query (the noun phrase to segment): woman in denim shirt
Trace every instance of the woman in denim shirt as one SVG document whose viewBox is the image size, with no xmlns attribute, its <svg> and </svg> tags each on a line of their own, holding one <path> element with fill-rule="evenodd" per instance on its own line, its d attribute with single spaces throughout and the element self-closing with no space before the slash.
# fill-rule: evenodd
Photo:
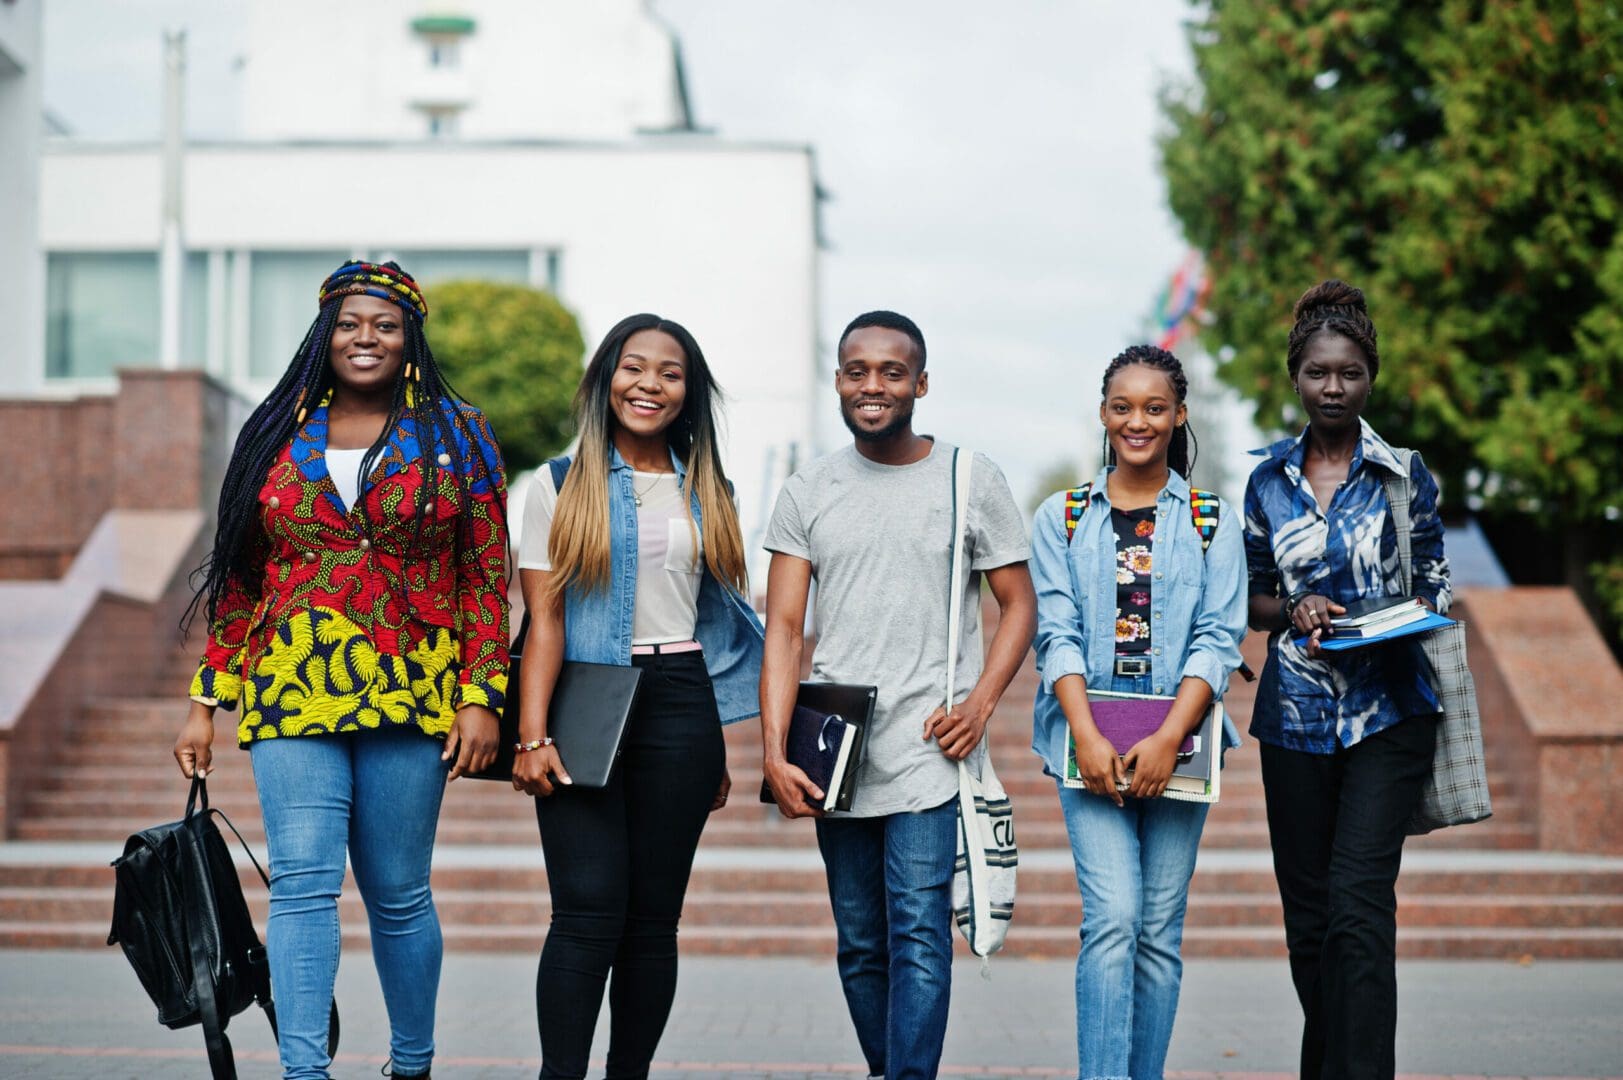
<svg viewBox="0 0 1623 1080">
<path fill-rule="evenodd" d="M 1136 345 L 1115 358 L 1106 371 L 1101 409 L 1110 458 L 1079 506 L 1062 491 L 1045 500 L 1034 521 L 1032 570 L 1038 598 L 1037 661 L 1042 680 L 1035 707 L 1033 748 L 1057 783 L 1083 900 L 1083 921 L 1075 987 L 1080 1078 L 1161 1077 L 1182 982 L 1180 944 L 1188 890 L 1208 805 L 1162 798 L 1180 746 L 1239 665 L 1245 615 L 1245 581 L 1240 522 L 1219 501 L 1216 530 L 1206 551 L 1191 515 L 1185 376 L 1177 359 L 1161 349 Z M 1164 726 L 1119 757 L 1091 720 L 1087 689 L 1176 696 Z M 1072 737 L 1085 792 L 1061 784 Z M 1224 748 L 1239 744 L 1232 726 L 1225 724 Z M 1068 540 L 1067 514 L 1077 523 Z"/>
<path fill-rule="evenodd" d="M 1435 483 L 1417 454 L 1407 463 L 1360 418 L 1379 368 L 1376 333 L 1360 290 L 1331 279 L 1309 290 L 1298 300 L 1287 352 L 1287 369 L 1310 422 L 1301 435 L 1267 447 L 1247 486 L 1245 539 L 1250 579 L 1250 625 L 1272 635 L 1250 731 L 1259 739 L 1274 865 L 1283 903 L 1292 975 L 1305 1017 L 1300 1066 L 1303 1077 L 1391 1077 L 1396 1065 L 1395 888 L 1406 827 L 1431 767 L 1440 704 L 1427 681 L 1427 663 L 1414 637 L 1345 652 L 1325 653 L 1318 643 L 1333 632 L 1329 621 L 1356 600 L 1404 594 L 1403 577 L 1384 485 L 1393 476 L 1407 476 L 1411 489 L 1413 588 L 1424 604 L 1445 613 L 1451 596 Z"/>
<path fill-rule="evenodd" d="M 740 528 L 718 455 L 714 409 L 720 395 L 697 343 L 681 325 L 652 315 L 635 315 L 613 327 L 588 366 L 574 401 L 580 449 L 558 491 L 550 468 L 539 469 L 527 500 L 519 563 L 530 624 L 513 786 L 535 796 L 553 914 L 537 976 L 537 1006 L 543 1057 L 541 1077 L 584 1077 L 606 982 L 613 970 L 608 1076 L 645 1077 L 674 1000 L 677 964 L 676 930 L 695 851 L 708 814 L 725 806 L 730 786 L 720 725 L 756 715 L 763 629 L 744 597 L 745 560 Z M 563 660 L 638 666 L 644 673 L 621 755 L 607 788 L 571 789 L 568 745 L 555 745 L 547 734 L 547 705 Z"/>
</svg>

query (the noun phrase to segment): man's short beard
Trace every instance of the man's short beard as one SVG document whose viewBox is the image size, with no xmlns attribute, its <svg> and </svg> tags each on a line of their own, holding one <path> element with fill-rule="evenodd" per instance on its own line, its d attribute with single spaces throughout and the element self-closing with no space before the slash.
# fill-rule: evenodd
<svg viewBox="0 0 1623 1080">
<path fill-rule="evenodd" d="M 889 424 L 877 430 L 871 430 L 860 427 L 854 420 L 852 412 L 842 405 L 841 410 L 842 421 L 857 440 L 870 443 L 886 441 L 907 429 L 910 425 L 913 413 L 911 407 L 902 413 L 899 409 Z"/>
</svg>

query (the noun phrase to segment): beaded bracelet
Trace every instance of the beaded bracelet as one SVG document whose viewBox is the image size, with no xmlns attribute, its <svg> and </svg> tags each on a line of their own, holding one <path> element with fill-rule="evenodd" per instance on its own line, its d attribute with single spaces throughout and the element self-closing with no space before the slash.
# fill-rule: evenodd
<svg viewBox="0 0 1623 1080">
<path fill-rule="evenodd" d="M 544 737 L 543 739 L 527 742 L 514 743 L 514 751 L 518 754 L 527 753 L 545 747 L 554 745 L 554 740 L 550 737 Z"/>
</svg>

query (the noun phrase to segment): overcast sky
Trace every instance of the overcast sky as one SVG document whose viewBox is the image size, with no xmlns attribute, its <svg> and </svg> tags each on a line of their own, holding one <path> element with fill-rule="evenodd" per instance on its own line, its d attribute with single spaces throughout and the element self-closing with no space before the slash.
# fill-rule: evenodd
<svg viewBox="0 0 1623 1080">
<path fill-rule="evenodd" d="M 1025 503 L 1040 473 L 1056 462 L 1094 460 L 1081 449 L 1098 443 L 1098 383 L 1104 364 L 1125 345 L 1141 339 L 1157 294 L 1185 252 L 1156 167 L 1157 91 L 1166 79 L 1185 80 L 1190 62 L 1180 23 L 1190 9 L 1183 0 L 1094 3 L 1053 0 L 998 4 L 960 0 L 656 0 L 653 7 L 680 35 L 696 119 L 724 136 L 789 140 L 814 145 L 822 184 L 828 191 L 821 325 L 830 344 L 851 315 L 875 307 L 894 307 L 918 320 L 930 345 L 931 394 L 919 407 L 917 428 L 986 451 L 1005 467 L 1018 499 Z M 182 23 L 189 29 L 188 126 L 192 136 L 232 135 L 236 118 L 235 61 L 245 50 L 245 0 L 49 0 L 45 5 L 45 91 L 47 106 L 78 135 L 150 137 L 157 135 L 161 26 Z M 825 437 L 833 445 L 845 438 L 829 391 Z M 1238 483 L 1230 479 L 1224 493 L 1237 500 Z"/>
</svg>

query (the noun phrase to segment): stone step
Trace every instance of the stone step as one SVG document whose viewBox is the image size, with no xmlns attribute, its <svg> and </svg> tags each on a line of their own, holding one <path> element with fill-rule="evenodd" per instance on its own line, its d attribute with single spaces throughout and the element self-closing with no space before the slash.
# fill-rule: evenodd
<svg viewBox="0 0 1623 1080">
<path fill-rule="evenodd" d="M 1575 898 L 1616 903 L 1623 897 L 1623 868 L 1599 870 L 1517 869 L 1498 866 L 1499 855 L 1470 853 L 1478 868 L 1430 867 L 1430 855 L 1411 857 L 1397 882 L 1400 901 L 1407 904 L 1433 897 L 1516 897 L 1518 905 L 1553 898 Z M 724 865 L 702 852 L 691 876 L 692 892 L 774 892 L 821 896 L 825 887 L 821 863 L 811 851 L 729 848 Z M 479 863 L 468 864 L 447 844 L 440 854 L 451 854 L 452 863 L 437 862 L 433 874 L 434 889 L 441 893 L 460 891 L 515 892 L 544 896 L 548 882 L 537 851 L 487 851 Z M 105 845 L 106 859 L 27 863 L 0 862 L 0 889 L 92 889 L 111 894 L 113 875 L 108 864 L 119 845 Z M 1203 856 L 1192 883 L 1190 896 L 1274 895 L 1275 883 L 1266 852 L 1224 852 L 1225 859 Z M 1057 852 L 1028 858 L 1019 870 L 1020 897 L 1049 893 L 1075 897 L 1075 875 L 1068 858 Z M 239 860 L 245 892 L 263 888 L 251 866 Z M 255 855 L 264 856 L 263 845 L 256 845 Z"/>
<path fill-rule="evenodd" d="M 97 813 L 80 798 L 76 812 L 24 818 L 16 827 L 14 838 L 27 841 L 120 840 L 137 831 L 177 818 L 183 807 L 179 799 L 162 801 L 151 815 L 123 817 Z M 725 812 L 707 825 L 702 842 L 704 847 L 777 845 L 814 848 L 816 838 L 806 822 L 790 822 L 774 814 Z M 440 843 L 529 846 L 539 842 L 534 818 L 522 813 L 496 818 L 449 812 L 442 816 L 437 836 Z M 1428 848 L 1514 850 L 1532 848 L 1536 842 L 1535 825 L 1491 820 L 1465 829 L 1452 829 L 1411 841 Z M 1208 822 L 1201 845 L 1214 849 L 1255 848 L 1268 844 L 1267 824 L 1261 821 L 1218 822 Z M 1056 810 L 1051 816 L 1024 815 L 1017 830 L 1024 850 L 1068 850 L 1069 838 Z M 256 812 L 232 813 L 222 802 L 221 807 L 246 838 L 260 840 L 264 834 Z"/>
<path fill-rule="evenodd" d="M 1623 959 L 1623 929 L 1525 929 L 1495 930 L 1438 928 L 1401 933 L 1396 948 L 1399 959 Z M 688 955 L 780 955 L 832 957 L 835 943 L 832 932 L 822 927 L 683 927 L 679 934 L 680 949 Z M 1187 959 L 1228 958 L 1285 958 L 1283 934 L 1275 928 L 1191 927 L 1184 935 L 1181 953 Z M 108 929 L 103 921 L 82 922 L 24 922 L 0 924 L 0 948 L 105 948 Z M 442 929 L 447 950 L 537 954 L 545 936 L 544 929 L 448 925 Z M 1076 955 L 1076 932 L 1070 928 L 1030 928 L 1009 937 L 1000 958 L 1067 958 Z M 369 941 L 364 920 L 348 919 L 341 928 L 345 948 L 364 949 Z M 967 957 L 968 949 L 955 937 L 955 951 Z"/>
<path fill-rule="evenodd" d="M 1507 896 L 1436 895 L 1401 898 L 1397 917 L 1401 931 L 1444 927 L 1515 928 L 1623 928 L 1623 898 L 1586 896 Z M 683 927 L 833 927 L 828 898 L 820 889 L 764 891 L 691 889 L 686 896 Z M 550 918 L 550 901 L 545 889 L 435 889 L 435 903 L 444 925 L 526 927 L 543 924 Z M 112 898 L 110 887 L 0 887 L 0 923 L 50 920 L 81 922 L 110 917 Z M 1272 893 L 1191 894 L 1185 927 L 1273 927 L 1283 933 L 1279 897 Z M 1062 892 L 1021 891 L 1016 906 L 1017 928 L 1077 928 L 1083 905 L 1074 887 Z M 362 902 L 351 884 L 339 902 L 345 918 L 364 919 Z M 246 889 L 255 916 L 262 926 L 269 900 L 263 887 Z"/>
</svg>

